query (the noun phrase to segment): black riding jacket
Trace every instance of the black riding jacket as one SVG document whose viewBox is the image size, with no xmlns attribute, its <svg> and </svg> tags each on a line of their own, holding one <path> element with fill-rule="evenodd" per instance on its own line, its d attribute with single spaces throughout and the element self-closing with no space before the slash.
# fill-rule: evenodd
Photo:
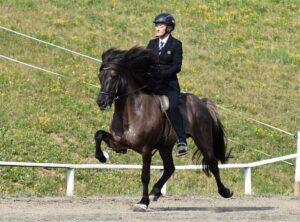
<svg viewBox="0 0 300 222">
<path fill-rule="evenodd" d="M 159 53 L 159 38 L 154 39 L 150 40 L 147 46 L 147 48 L 152 49 L 154 54 L 158 55 L 159 59 L 159 72 L 163 79 L 163 81 L 169 85 L 173 85 L 172 82 L 176 81 L 178 86 L 177 72 L 178 74 L 181 70 L 183 56 L 181 55 L 183 54 L 182 45 L 181 41 L 178 40 L 170 35 L 165 45 L 162 49 L 160 56 Z"/>
</svg>

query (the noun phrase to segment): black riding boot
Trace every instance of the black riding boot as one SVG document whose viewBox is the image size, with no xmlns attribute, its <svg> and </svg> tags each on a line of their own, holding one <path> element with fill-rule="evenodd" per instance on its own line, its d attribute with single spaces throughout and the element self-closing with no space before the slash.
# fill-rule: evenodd
<svg viewBox="0 0 300 222">
<path fill-rule="evenodd" d="M 188 146 L 187 148 L 186 135 L 184 129 L 183 119 L 178 107 L 176 107 L 172 110 L 169 110 L 167 113 L 170 120 L 175 131 L 177 135 L 177 147 L 178 149 L 177 156 L 182 156 L 186 154 L 187 154 Z"/>
</svg>

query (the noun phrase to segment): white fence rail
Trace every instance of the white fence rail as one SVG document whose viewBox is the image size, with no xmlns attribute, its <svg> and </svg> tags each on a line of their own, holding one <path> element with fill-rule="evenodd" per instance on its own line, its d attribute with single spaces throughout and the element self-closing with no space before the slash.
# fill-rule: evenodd
<svg viewBox="0 0 300 222">
<path fill-rule="evenodd" d="M 31 167 L 54 168 L 67 168 L 67 181 L 66 196 L 73 196 L 74 192 L 75 178 L 75 169 L 140 169 L 143 167 L 140 165 L 123 165 L 117 164 L 119 165 L 111 164 L 66 164 L 44 163 L 20 162 L 8 162 L 0 161 L 0 166 L 23 167 Z M 220 164 L 219 168 L 223 169 L 234 168 L 244 168 L 244 177 L 245 195 L 252 195 L 251 174 L 251 168 L 273 163 L 290 159 L 296 158 L 300 159 L 300 153 L 292 154 L 280 157 L 250 163 L 242 164 Z M 202 169 L 202 166 L 192 165 L 183 165 L 181 166 L 175 166 L 176 170 L 198 170 Z M 151 166 L 151 169 L 159 170 L 162 172 L 164 166 Z M 166 192 L 166 184 L 161 191 L 165 196 Z"/>
</svg>

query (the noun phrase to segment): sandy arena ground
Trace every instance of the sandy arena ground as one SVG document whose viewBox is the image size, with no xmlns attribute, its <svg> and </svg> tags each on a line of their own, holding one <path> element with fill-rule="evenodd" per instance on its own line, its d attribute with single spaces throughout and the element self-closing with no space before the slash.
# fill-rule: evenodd
<svg viewBox="0 0 300 222">
<path fill-rule="evenodd" d="M 220 197 L 196 196 L 185 196 L 183 197 L 166 197 L 162 198 L 157 202 L 151 203 L 149 209 L 145 212 L 133 212 L 132 207 L 139 199 L 139 197 L 96 197 L 82 198 L 76 197 L 72 198 L 62 197 L 47 197 L 43 198 L 33 197 L 0 197 L 0 221 L 26 221 L 30 222 L 35 221 L 68 221 L 124 221 L 128 222 L 145 221 L 169 221 L 174 222 L 185 221 L 189 222 L 198 221 L 216 221 L 220 222 L 227 221 L 290 221 L 300 221 L 300 197 L 250 197 L 246 196 L 240 197 L 234 197 L 230 199 L 224 199 Z"/>
</svg>

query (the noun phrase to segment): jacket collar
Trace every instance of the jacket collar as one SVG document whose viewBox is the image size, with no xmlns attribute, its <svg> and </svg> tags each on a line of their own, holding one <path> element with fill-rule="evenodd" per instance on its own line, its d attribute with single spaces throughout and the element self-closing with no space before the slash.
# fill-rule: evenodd
<svg viewBox="0 0 300 222">
<path fill-rule="evenodd" d="M 161 39 L 160 37 L 159 40 L 159 45 L 162 41 L 163 42 L 165 46 L 166 44 L 166 43 L 168 40 L 170 36 L 170 34 L 168 34 L 168 35 Z"/>
<path fill-rule="evenodd" d="M 170 34 L 168 39 L 161 51 L 161 55 L 165 53 L 169 48 L 169 47 L 172 43 L 173 39 L 172 35 Z"/>
</svg>

